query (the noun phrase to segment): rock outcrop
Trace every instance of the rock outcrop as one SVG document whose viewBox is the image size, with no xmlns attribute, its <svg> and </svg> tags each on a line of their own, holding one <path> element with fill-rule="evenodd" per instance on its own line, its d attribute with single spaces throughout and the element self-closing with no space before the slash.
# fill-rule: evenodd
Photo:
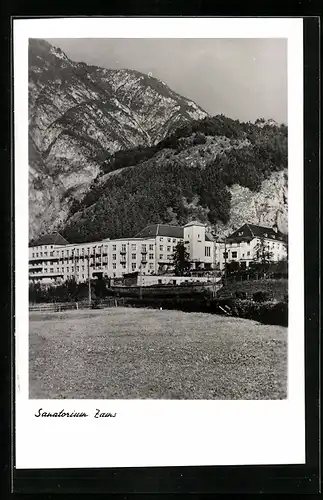
<svg viewBox="0 0 323 500">
<path fill-rule="evenodd" d="M 179 95 L 168 87 L 165 83 L 134 70 L 111 70 L 71 61 L 62 51 L 43 40 L 29 39 L 29 144 L 30 186 L 30 237 L 36 237 L 40 232 L 51 230 L 66 217 L 71 199 L 81 197 L 98 173 L 100 165 L 105 157 L 121 149 L 126 149 L 140 145 L 151 145 L 159 141 L 176 127 L 189 121 L 205 117 L 207 113 L 190 100 Z"/>
</svg>

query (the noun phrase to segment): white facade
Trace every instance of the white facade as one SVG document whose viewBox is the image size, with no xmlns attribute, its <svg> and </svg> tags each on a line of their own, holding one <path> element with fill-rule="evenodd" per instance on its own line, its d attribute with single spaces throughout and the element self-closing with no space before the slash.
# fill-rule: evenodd
<svg viewBox="0 0 323 500">
<path fill-rule="evenodd" d="M 256 261 L 257 256 L 257 250 L 260 244 L 264 245 L 266 250 L 271 254 L 271 259 L 274 263 L 287 257 L 287 250 L 286 243 L 281 241 L 277 241 L 270 238 L 263 238 L 262 243 L 260 238 L 255 237 L 250 241 L 226 242 L 228 243 L 220 242 L 216 243 L 216 259 L 219 264 L 220 271 L 224 269 L 226 263 L 230 263 L 236 261 L 241 263 L 245 263 L 245 267 L 249 267 L 250 262 Z"/>
<path fill-rule="evenodd" d="M 189 284 L 195 283 L 200 284 L 212 285 L 215 281 L 217 283 L 221 280 L 218 276 L 215 280 L 213 276 L 192 277 L 182 276 L 168 276 L 170 275 L 162 276 L 152 276 L 144 275 L 142 276 L 138 276 L 137 285 L 141 286 L 164 285 L 181 285 L 186 283 Z"/>
<path fill-rule="evenodd" d="M 84 282 L 91 278 L 99 275 L 110 278 L 118 278 L 128 273 L 137 272 L 144 276 L 153 274 L 155 275 L 162 270 L 171 269 L 173 257 L 176 246 L 184 238 L 157 234 L 151 237 L 104 240 L 95 242 L 72 244 L 43 244 L 29 247 L 29 277 L 30 281 L 48 284 L 63 281 L 73 277 L 79 282 Z M 214 243 L 210 241 L 205 241 L 205 227 L 200 225 L 196 227 L 191 225 L 189 230 L 190 240 L 192 246 L 189 250 L 191 260 L 199 258 L 202 263 L 207 262 L 211 268 L 214 258 Z"/>
<path fill-rule="evenodd" d="M 141 276 L 157 275 L 167 269 L 171 270 L 173 256 L 177 243 L 183 241 L 192 263 L 192 270 L 208 271 L 214 269 L 223 270 L 226 262 L 240 261 L 248 267 L 251 261 L 255 260 L 257 247 L 261 241 L 272 255 L 272 261 L 282 260 L 287 254 L 287 245 L 284 239 L 270 228 L 251 227 L 265 231 L 263 238 L 254 236 L 250 225 L 246 224 L 223 242 L 214 242 L 206 232 L 206 226 L 196 221 L 187 224 L 182 228 L 176 226 L 160 225 L 147 226 L 143 231 L 144 236 L 140 237 L 100 241 L 86 243 L 64 244 L 64 239 L 60 236 L 60 244 L 48 244 L 49 237 L 46 244 L 42 244 L 45 240 L 40 239 L 38 245 L 29 247 L 29 279 L 34 282 L 49 283 L 65 281 L 73 276 L 78 282 L 84 282 L 93 277 L 101 275 L 108 278 L 118 278 L 128 273 L 139 272 Z"/>
</svg>

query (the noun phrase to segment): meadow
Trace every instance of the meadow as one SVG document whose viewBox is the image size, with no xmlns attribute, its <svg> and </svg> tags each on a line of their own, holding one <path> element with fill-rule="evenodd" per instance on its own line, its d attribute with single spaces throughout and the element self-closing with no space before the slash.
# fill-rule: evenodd
<svg viewBox="0 0 323 500">
<path fill-rule="evenodd" d="M 203 313 L 189 313 L 173 310 L 142 309 L 117 307 L 98 310 L 84 310 L 47 313 L 30 313 L 29 330 L 29 398 L 34 399 L 234 399 L 283 399 L 287 397 L 287 327 L 262 324 L 249 320 Z"/>
</svg>

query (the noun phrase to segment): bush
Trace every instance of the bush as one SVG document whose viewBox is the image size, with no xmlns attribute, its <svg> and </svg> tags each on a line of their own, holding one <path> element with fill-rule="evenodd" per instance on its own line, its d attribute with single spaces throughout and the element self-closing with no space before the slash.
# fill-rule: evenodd
<svg viewBox="0 0 323 500">
<path fill-rule="evenodd" d="M 258 291 L 254 293 L 253 294 L 253 301 L 258 302 L 265 302 L 269 300 L 270 299 L 270 295 L 268 292 L 262 291 Z"/>
<path fill-rule="evenodd" d="M 173 298 L 161 298 L 151 297 L 141 298 L 137 297 L 135 298 L 125 298 L 125 305 L 133 307 L 140 307 L 160 309 L 159 308 L 174 310 L 180 310 L 184 312 L 202 312 L 214 314 L 231 316 L 258 321 L 264 324 L 268 324 L 286 326 L 288 325 L 288 304 L 283 302 L 278 303 L 270 302 L 256 302 L 252 300 L 240 299 L 210 299 L 206 297 L 194 298 L 179 297 Z"/>
<path fill-rule="evenodd" d="M 235 297 L 239 299 L 247 299 L 247 293 L 242 291 L 236 291 L 235 293 Z"/>
<path fill-rule="evenodd" d="M 279 302 L 281 303 L 272 304 L 268 307 L 263 310 L 259 321 L 265 324 L 288 326 L 288 304 L 284 302 Z"/>
</svg>

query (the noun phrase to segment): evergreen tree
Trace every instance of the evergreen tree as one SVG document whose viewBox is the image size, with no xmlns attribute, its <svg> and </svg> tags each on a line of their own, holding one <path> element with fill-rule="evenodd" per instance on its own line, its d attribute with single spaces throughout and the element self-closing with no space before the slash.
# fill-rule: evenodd
<svg viewBox="0 0 323 500">
<path fill-rule="evenodd" d="M 101 277 L 99 277 L 95 280 L 94 285 L 94 289 L 96 297 L 96 298 L 101 299 L 105 297 L 106 295 L 107 290 L 106 289 L 106 284 L 105 280 Z"/>
<path fill-rule="evenodd" d="M 173 263 L 175 274 L 175 275 L 180 276 L 187 275 L 190 269 L 191 265 L 191 263 L 189 259 L 189 254 L 187 251 L 183 242 L 179 242 L 175 247 L 175 251 L 173 255 Z"/>
<path fill-rule="evenodd" d="M 270 263 L 271 262 L 273 258 L 273 254 L 269 249 L 268 243 L 267 245 L 264 237 L 261 237 L 259 242 L 255 247 L 255 258 L 256 262 L 264 264 Z"/>
</svg>

